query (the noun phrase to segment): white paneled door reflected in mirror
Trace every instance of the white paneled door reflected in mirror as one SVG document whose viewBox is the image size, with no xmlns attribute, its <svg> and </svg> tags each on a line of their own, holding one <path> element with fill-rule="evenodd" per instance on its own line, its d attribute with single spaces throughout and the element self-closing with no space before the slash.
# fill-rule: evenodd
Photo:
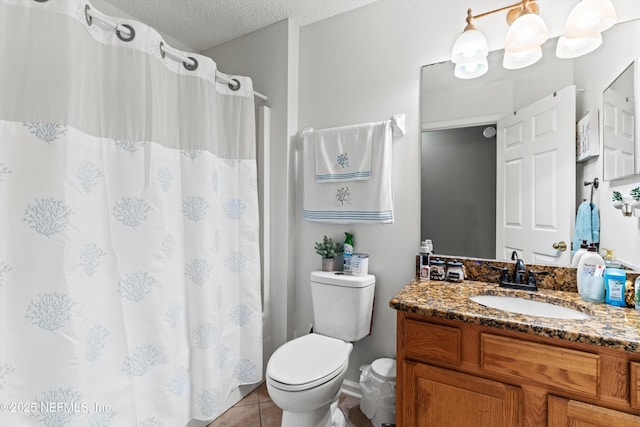
<svg viewBox="0 0 640 427">
<path fill-rule="evenodd" d="M 605 90 L 603 96 L 603 161 L 604 169 L 603 174 L 604 180 L 614 180 L 634 175 L 635 143 L 636 98 L 634 89 L 635 85 L 636 69 L 635 64 L 631 63 L 624 70 Z"/>
</svg>

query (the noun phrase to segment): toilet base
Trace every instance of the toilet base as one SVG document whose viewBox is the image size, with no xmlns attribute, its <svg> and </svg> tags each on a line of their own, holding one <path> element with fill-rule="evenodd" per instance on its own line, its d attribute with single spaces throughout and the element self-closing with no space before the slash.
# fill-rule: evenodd
<svg viewBox="0 0 640 427">
<path fill-rule="evenodd" d="M 301 413 L 287 411 L 283 411 L 281 425 L 281 427 L 347 427 L 348 424 L 345 416 L 341 409 L 338 408 L 338 404 L 339 392 L 331 403 L 313 411 Z"/>
<path fill-rule="evenodd" d="M 332 427 L 346 427 L 350 425 L 348 422 L 346 417 L 342 410 L 338 406 L 338 402 L 337 400 L 331 405 L 332 417 Z"/>
</svg>

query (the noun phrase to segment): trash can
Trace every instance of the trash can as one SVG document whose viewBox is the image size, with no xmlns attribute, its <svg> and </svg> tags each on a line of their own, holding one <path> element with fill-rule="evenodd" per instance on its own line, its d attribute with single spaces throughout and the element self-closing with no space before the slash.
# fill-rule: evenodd
<svg viewBox="0 0 640 427">
<path fill-rule="evenodd" d="M 360 386 L 362 394 L 360 402 L 360 410 L 371 420 L 374 427 L 381 427 L 384 425 L 395 425 L 396 405 L 396 360 L 389 358 L 376 359 L 371 365 L 364 365 L 360 367 Z"/>
</svg>

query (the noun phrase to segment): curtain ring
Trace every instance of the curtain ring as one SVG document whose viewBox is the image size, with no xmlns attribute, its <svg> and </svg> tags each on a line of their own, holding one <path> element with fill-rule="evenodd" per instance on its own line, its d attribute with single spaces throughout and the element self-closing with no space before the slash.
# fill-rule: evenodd
<svg viewBox="0 0 640 427">
<path fill-rule="evenodd" d="M 184 68 L 190 71 L 193 71 L 197 69 L 198 67 L 198 62 L 196 58 L 192 57 L 189 57 L 187 58 L 194 62 L 191 64 L 186 63 L 188 62 L 183 62 L 183 64 Z"/>
<path fill-rule="evenodd" d="M 126 28 L 130 31 L 131 35 L 128 38 L 117 29 L 116 30 L 116 34 L 121 41 L 128 42 L 134 39 L 135 37 L 135 31 L 133 27 L 127 24 L 120 24 L 121 26 Z"/>
<path fill-rule="evenodd" d="M 161 41 L 159 46 L 160 54 L 163 60 L 165 58 L 166 54 L 164 50 L 163 51 L 164 43 L 165 42 Z"/>
<path fill-rule="evenodd" d="M 228 86 L 232 91 L 237 91 L 241 88 L 241 84 L 239 80 L 235 79 L 231 79 L 231 80 L 236 83 L 234 84 L 229 83 Z"/>
<path fill-rule="evenodd" d="M 88 13 L 91 8 L 90 8 L 89 4 L 86 4 L 84 10 L 85 18 L 88 25 L 89 26 L 93 25 L 92 24 L 92 18 L 90 14 Z M 35 1 L 39 1 L 41 0 L 37 0 Z"/>
</svg>

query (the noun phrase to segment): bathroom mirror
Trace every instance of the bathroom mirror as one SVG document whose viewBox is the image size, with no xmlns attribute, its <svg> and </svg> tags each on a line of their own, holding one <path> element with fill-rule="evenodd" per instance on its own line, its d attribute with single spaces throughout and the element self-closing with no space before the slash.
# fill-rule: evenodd
<svg viewBox="0 0 640 427">
<path fill-rule="evenodd" d="M 613 180 L 623 178 L 634 174 L 635 144 L 635 105 L 636 99 L 634 93 L 636 71 L 634 61 L 605 89 L 603 96 L 603 180 Z"/>
<path fill-rule="evenodd" d="M 557 39 L 550 39 L 543 46 L 543 58 L 532 66 L 517 70 L 505 70 L 502 66 L 503 51 L 489 52 L 489 72 L 480 78 L 465 80 L 454 77 L 453 64 L 449 61 L 426 65 L 422 68 L 421 95 L 421 112 L 423 159 L 433 150 L 450 151 L 450 159 L 439 159 L 441 163 L 455 165 L 460 174 L 464 174 L 465 165 L 460 163 L 463 157 L 445 143 L 438 148 L 425 146 L 425 141 L 433 136 L 430 132 L 437 131 L 446 134 L 448 130 L 478 126 L 477 137 L 478 144 L 489 145 L 496 142 L 482 135 L 484 128 L 494 126 L 498 120 L 531 103 L 571 85 L 576 87 L 576 107 L 574 124 L 589 111 L 602 122 L 603 92 L 620 73 L 635 59 L 640 57 L 640 44 L 628 42 L 640 38 L 640 19 L 615 25 L 604 34 L 602 46 L 594 52 L 575 59 L 558 59 L 555 54 Z M 448 203 L 438 199 L 438 195 L 422 193 L 422 239 L 431 238 L 434 242 L 435 252 L 446 255 L 485 258 L 497 258 L 495 248 L 488 238 L 484 249 L 479 248 L 482 242 L 469 244 L 469 236 L 473 236 L 479 227 L 492 227 L 478 224 L 476 218 L 487 214 L 479 212 L 477 202 L 461 206 L 462 201 L 480 197 L 484 200 L 495 200 L 495 186 L 487 184 L 478 188 L 468 185 L 468 190 L 449 188 L 446 192 L 455 193 L 458 198 L 455 206 L 450 204 L 449 211 L 464 212 L 463 219 L 444 209 L 437 215 L 425 208 L 426 204 L 433 203 L 434 198 L 439 203 Z M 441 189 L 444 181 L 430 175 L 425 169 L 427 162 L 422 161 L 422 190 L 435 187 Z M 582 176 L 583 166 L 576 168 L 575 189 L 582 195 L 582 182 L 593 180 L 593 176 Z M 579 197 L 574 194 L 571 206 L 564 214 L 574 222 Z M 602 155 L 587 161 L 600 165 Z M 572 168 L 576 166 L 575 156 L 566 165 Z M 601 232 L 606 232 L 607 222 L 601 221 Z M 491 168 L 496 166 L 482 161 L 485 168 Z M 569 237 L 565 242 L 569 252 L 571 242 Z M 634 151 L 638 153 L 638 141 L 634 141 Z M 600 194 L 601 201 L 607 200 L 608 195 Z M 439 134 L 440 141 L 447 136 Z M 495 217 L 495 204 L 491 215 Z M 433 185 L 425 184 L 428 179 Z M 445 233 L 437 237 L 438 232 Z"/>
</svg>

